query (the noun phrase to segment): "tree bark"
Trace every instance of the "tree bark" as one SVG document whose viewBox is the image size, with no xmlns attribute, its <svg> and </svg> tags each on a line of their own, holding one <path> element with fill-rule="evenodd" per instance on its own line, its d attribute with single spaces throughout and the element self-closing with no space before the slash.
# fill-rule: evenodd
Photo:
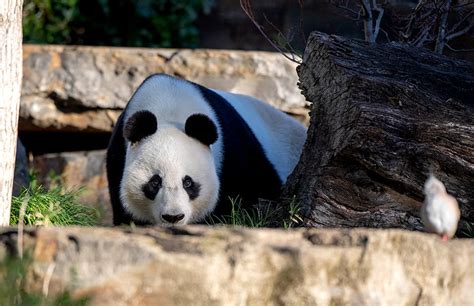
<svg viewBox="0 0 474 306">
<path fill-rule="evenodd" d="M 399 227 L 409 229 L 422 229 L 419 212 L 424 197 L 422 191 L 425 180 L 431 171 L 445 184 L 449 193 L 458 199 L 462 213 L 462 227 L 474 220 L 474 105 L 474 63 L 451 59 L 425 50 L 397 44 L 372 46 L 363 42 L 314 32 L 310 37 L 302 63 L 298 68 L 301 89 L 308 101 L 312 102 L 310 126 L 306 143 L 299 163 L 288 180 L 283 193 L 283 198 L 295 197 L 301 206 L 306 226 L 367 227 Z"/>
<path fill-rule="evenodd" d="M 23 0 L 1 0 L 0 3 L 0 156 L 0 226 L 9 224 L 11 199 L 15 161 L 18 119 L 22 72 L 22 6 Z"/>
</svg>

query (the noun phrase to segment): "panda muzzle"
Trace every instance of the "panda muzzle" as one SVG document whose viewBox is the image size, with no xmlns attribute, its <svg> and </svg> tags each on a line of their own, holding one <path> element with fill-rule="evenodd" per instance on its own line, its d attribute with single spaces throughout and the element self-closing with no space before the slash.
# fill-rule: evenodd
<svg viewBox="0 0 474 306">
<path fill-rule="evenodd" d="M 173 214 L 175 215 L 167 214 L 163 214 L 161 217 L 163 221 L 174 224 L 177 223 L 183 219 L 186 216 L 182 213 L 178 214 Z"/>
</svg>

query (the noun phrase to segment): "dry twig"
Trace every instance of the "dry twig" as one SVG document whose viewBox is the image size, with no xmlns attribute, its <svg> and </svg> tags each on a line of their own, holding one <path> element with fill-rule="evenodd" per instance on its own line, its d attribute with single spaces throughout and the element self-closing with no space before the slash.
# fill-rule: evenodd
<svg viewBox="0 0 474 306">
<path fill-rule="evenodd" d="M 285 39 L 285 42 L 283 46 L 279 45 L 272 39 L 271 39 L 269 35 L 265 30 L 264 26 L 259 23 L 256 18 L 253 12 L 251 4 L 251 0 L 240 0 L 240 4 L 242 9 L 245 13 L 262 35 L 272 46 L 275 49 L 279 52 L 286 58 L 295 63 L 299 64 L 302 62 L 302 58 L 295 51 L 291 45 L 289 40 Z M 272 28 L 277 29 L 277 35 L 281 35 L 281 37 L 285 38 L 285 36 L 271 23 L 266 19 Z M 299 2 L 302 6 L 302 2 L 301 0 Z"/>
</svg>

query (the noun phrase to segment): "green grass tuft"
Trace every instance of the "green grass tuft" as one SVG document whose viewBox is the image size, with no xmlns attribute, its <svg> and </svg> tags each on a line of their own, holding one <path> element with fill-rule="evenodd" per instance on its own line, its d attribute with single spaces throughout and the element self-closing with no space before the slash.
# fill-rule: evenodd
<svg viewBox="0 0 474 306">
<path fill-rule="evenodd" d="M 294 227 L 297 226 L 303 222 L 303 219 L 300 212 L 301 210 L 301 205 L 299 201 L 298 203 L 294 197 L 289 204 L 288 219 L 283 220 L 283 226 L 285 229 L 289 229 Z"/>
<path fill-rule="evenodd" d="M 208 224 L 213 225 L 217 223 L 228 224 L 234 226 L 243 226 L 247 227 L 258 228 L 267 226 L 271 216 L 270 210 L 268 205 L 266 209 L 258 209 L 246 210 L 241 207 L 241 198 L 238 197 L 234 199 L 230 198 L 231 208 L 231 214 L 221 217 L 213 215 L 209 218 Z"/>
<path fill-rule="evenodd" d="M 238 197 L 233 199 L 229 198 L 231 205 L 231 211 L 230 215 L 220 217 L 218 216 L 212 215 L 207 219 L 207 224 L 214 225 L 218 223 L 231 225 L 234 226 L 241 226 L 255 228 L 267 227 L 275 221 L 274 219 L 279 216 L 279 208 L 274 206 L 271 202 L 269 202 L 252 209 L 246 209 L 242 208 L 241 198 Z M 294 227 L 303 220 L 299 214 L 301 206 L 293 199 L 289 205 L 288 218 L 283 221 L 283 228 L 288 229 Z"/>
<path fill-rule="evenodd" d="M 21 194 L 17 197 L 13 197 L 10 218 L 10 224 L 18 224 L 21 206 L 25 204 L 25 212 L 23 222 L 26 225 L 55 225 L 59 226 L 74 225 L 88 226 L 97 225 L 99 218 L 99 214 L 97 210 L 91 207 L 85 206 L 78 203 L 77 198 L 81 190 L 76 190 L 70 191 L 64 190 L 62 186 L 58 184 L 48 189 L 38 184 L 33 176 L 29 187 L 23 190 Z"/>
</svg>

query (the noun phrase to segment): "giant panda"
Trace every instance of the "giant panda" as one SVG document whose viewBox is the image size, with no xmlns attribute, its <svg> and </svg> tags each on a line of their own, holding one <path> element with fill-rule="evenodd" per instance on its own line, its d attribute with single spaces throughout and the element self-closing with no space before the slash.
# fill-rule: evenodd
<svg viewBox="0 0 474 306">
<path fill-rule="evenodd" d="M 134 223 L 139 224 L 177 225 L 202 222 L 211 212 L 217 216 L 228 215 L 231 210 L 230 198 L 240 198 L 242 205 L 253 205 L 260 198 L 273 200 L 279 196 L 281 187 L 297 163 L 305 140 L 306 130 L 304 126 L 289 116 L 267 104 L 248 96 L 210 89 L 191 82 L 164 74 L 156 74 L 150 76 L 138 87 L 115 125 L 107 151 L 106 167 L 113 213 L 113 221 L 115 225 Z"/>
</svg>

